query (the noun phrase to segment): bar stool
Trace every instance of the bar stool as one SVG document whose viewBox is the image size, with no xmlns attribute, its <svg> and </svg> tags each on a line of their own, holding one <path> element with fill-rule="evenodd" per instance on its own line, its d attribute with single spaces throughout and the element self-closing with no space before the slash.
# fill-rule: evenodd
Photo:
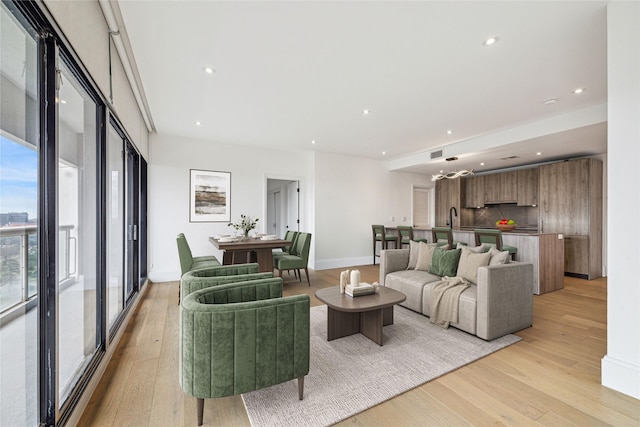
<svg viewBox="0 0 640 427">
<path fill-rule="evenodd" d="M 504 251 L 508 251 L 512 259 L 516 260 L 515 259 L 517 252 L 517 248 L 512 246 L 506 245 L 503 244 L 502 235 L 502 231 L 497 229 L 475 229 L 474 231 L 475 241 L 476 247 L 483 243 L 490 245 L 495 245 L 497 250 Z"/>
<path fill-rule="evenodd" d="M 459 243 L 466 246 L 468 245 L 464 242 L 453 241 L 452 229 L 448 227 L 432 227 L 432 235 L 434 243 L 441 245 L 448 244 L 450 249 L 455 249 Z M 442 242 L 443 239 L 446 243 Z"/>
<path fill-rule="evenodd" d="M 392 234 L 387 234 L 384 225 L 372 225 L 373 237 L 373 263 L 375 266 L 375 256 L 379 257 L 381 255 L 376 254 L 376 243 L 379 242 L 381 243 L 381 250 L 388 249 L 388 243 L 392 241 L 395 245 L 395 248 L 399 248 L 399 236 Z"/>
<path fill-rule="evenodd" d="M 410 245 L 410 241 L 423 242 L 428 243 L 428 239 L 414 239 L 413 230 L 413 226 L 398 226 L 399 240 L 399 247 L 401 248 L 405 245 Z"/>
</svg>

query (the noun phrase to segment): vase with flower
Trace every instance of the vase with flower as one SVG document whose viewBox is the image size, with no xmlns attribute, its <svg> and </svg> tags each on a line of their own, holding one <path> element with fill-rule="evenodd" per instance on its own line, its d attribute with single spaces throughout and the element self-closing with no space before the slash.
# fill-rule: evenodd
<svg viewBox="0 0 640 427">
<path fill-rule="evenodd" d="M 257 224 L 259 220 L 258 218 L 253 218 L 249 216 L 242 214 L 240 222 L 234 223 L 230 223 L 227 225 L 234 228 L 237 232 L 241 232 L 245 239 L 249 238 L 249 232 L 255 228 L 256 228 Z"/>
</svg>

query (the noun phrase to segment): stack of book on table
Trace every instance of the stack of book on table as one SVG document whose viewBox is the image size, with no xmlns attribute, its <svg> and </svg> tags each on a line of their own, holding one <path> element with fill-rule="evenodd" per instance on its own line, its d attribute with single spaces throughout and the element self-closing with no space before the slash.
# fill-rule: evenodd
<svg viewBox="0 0 640 427">
<path fill-rule="evenodd" d="M 363 296 L 373 294 L 375 293 L 375 289 L 371 284 L 365 283 L 361 283 L 355 286 L 351 285 L 347 285 L 345 288 L 345 294 L 351 297 Z"/>
</svg>

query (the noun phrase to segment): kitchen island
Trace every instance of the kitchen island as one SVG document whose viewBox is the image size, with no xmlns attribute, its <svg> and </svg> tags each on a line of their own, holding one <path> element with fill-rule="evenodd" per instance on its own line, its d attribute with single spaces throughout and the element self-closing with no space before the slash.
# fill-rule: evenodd
<svg viewBox="0 0 640 427">
<path fill-rule="evenodd" d="M 509 232 L 502 232 L 503 244 L 516 247 L 518 251 L 514 260 L 532 263 L 534 272 L 534 294 L 538 295 L 564 288 L 564 243 L 562 234 L 554 233 L 540 233 L 535 230 L 516 230 Z M 453 228 L 453 241 L 465 242 L 470 246 L 475 246 L 474 227 L 469 227 Z M 425 238 L 432 242 L 431 228 L 413 228 L 415 239 Z M 386 228 L 391 232 L 398 230 L 391 226 Z"/>
</svg>

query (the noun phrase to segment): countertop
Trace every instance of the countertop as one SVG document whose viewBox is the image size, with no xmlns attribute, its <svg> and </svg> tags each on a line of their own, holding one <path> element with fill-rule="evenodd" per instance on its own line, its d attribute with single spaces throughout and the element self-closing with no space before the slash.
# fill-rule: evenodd
<svg viewBox="0 0 640 427">
<path fill-rule="evenodd" d="M 530 228 L 517 228 L 513 231 L 509 232 L 503 232 L 503 235 L 535 236 L 542 235 L 547 235 L 551 234 L 556 235 L 560 233 L 548 233 L 540 232 L 536 229 Z M 490 227 L 484 227 L 480 226 L 476 227 L 462 226 L 464 227 L 459 227 L 453 228 L 453 232 L 458 232 L 473 233 L 474 229 L 479 228 L 492 228 Z M 414 227 L 414 231 L 425 231 L 430 232 L 431 228 Z M 397 226 L 385 226 L 386 229 L 393 230 L 397 230 Z"/>
</svg>

